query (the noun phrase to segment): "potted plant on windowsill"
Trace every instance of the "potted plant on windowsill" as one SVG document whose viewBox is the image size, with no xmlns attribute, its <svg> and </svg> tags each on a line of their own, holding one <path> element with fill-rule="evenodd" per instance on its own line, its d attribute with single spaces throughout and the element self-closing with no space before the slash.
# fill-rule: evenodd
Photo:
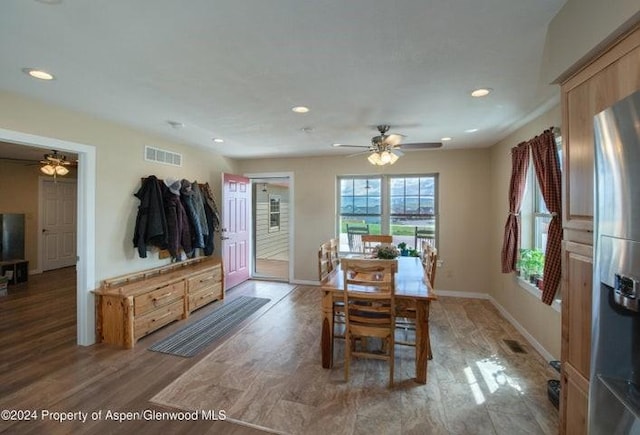
<svg viewBox="0 0 640 435">
<path fill-rule="evenodd" d="M 520 270 L 520 277 L 534 285 L 541 279 L 544 265 L 544 254 L 536 249 L 520 249 L 520 257 L 515 267 Z"/>
</svg>

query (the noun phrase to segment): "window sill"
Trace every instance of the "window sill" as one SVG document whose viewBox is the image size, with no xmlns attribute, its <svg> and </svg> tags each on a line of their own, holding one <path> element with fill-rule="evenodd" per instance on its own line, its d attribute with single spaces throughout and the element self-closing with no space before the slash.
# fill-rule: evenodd
<svg viewBox="0 0 640 435">
<path fill-rule="evenodd" d="M 514 275 L 514 278 L 517 282 L 519 286 L 534 296 L 540 301 L 542 296 L 542 291 L 537 287 L 529 282 L 523 279 L 518 276 Z M 556 298 L 551 305 L 552 308 L 558 312 L 561 312 L 561 299 Z"/>
</svg>

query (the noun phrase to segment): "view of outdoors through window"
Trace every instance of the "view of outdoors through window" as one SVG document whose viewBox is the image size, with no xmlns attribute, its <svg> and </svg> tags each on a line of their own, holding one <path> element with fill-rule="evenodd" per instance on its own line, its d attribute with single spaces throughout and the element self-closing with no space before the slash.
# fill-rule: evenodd
<svg viewBox="0 0 640 435">
<path fill-rule="evenodd" d="M 360 252 L 360 247 L 357 242 L 361 234 L 390 234 L 394 236 L 394 244 L 404 242 L 410 250 L 420 251 L 422 239 L 436 246 L 437 190 L 437 175 L 417 175 L 412 176 L 346 177 L 339 177 L 339 217 L 340 251 Z"/>
<path fill-rule="evenodd" d="M 543 273 L 548 232 L 548 227 L 550 223 L 552 216 L 546 206 L 535 174 L 532 167 L 527 180 L 527 186 L 534 186 L 533 197 L 533 207 L 528 209 L 533 214 L 528 214 L 525 209 L 523 215 L 532 216 L 533 221 L 530 228 L 534 231 L 530 247 L 525 245 L 521 246 L 518 263 L 518 267 L 521 271 L 520 277 L 537 285 L 537 279 L 541 279 Z M 562 141 L 560 136 L 555 138 L 558 151 L 558 162 L 561 169 L 562 167 L 562 152 L 561 145 Z"/>
</svg>

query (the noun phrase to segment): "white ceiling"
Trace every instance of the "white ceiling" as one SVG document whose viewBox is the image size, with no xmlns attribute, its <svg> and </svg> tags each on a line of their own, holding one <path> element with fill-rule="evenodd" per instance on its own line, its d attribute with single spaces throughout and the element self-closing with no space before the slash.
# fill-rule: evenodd
<svg viewBox="0 0 640 435">
<path fill-rule="evenodd" d="M 368 145 L 377 124 L 392 124 L 391 132 L 406 134 L 405 142 L 434 142 L 447 135 L 454 138 L 444 148 L 467 148 L 493 145 L 535 114 L 557 101 L 558 89 L 540 81 L 546 27 L 565 0 L 77 0 L 1 0 L 0 5 L 0 88 L 114 121 L 235 158 L 279 156 L 332 155 L 354 151 L 332 148 L 334 142 Z M 21 71 L 28 67 L 42 68 L 57 76 L 53 82 L 33 80 Z M 492 87 L 495 92 L 482 99 L 471 98 L 468 93 L 476 87 Z M 308 114 L 294 114 L 290 108 L 302 104 L 311 108 Z M 183 128 L 171 128 L 167 120 L 185 123 Z M 225 144 L 213 143 L 212 137 L 224 138 Z M 477 127 L 476 133 L 464 132 Z"/>
</svg>

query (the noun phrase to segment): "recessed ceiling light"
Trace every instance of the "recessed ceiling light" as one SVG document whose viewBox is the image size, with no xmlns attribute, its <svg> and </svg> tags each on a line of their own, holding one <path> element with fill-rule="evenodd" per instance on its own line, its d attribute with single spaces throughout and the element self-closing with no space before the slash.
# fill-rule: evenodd
<svg viewBox="0 0 640 435">
<path fill-rule="evenodd" d="M 213 142 L 218 143 L 222 143 L 225 141 L 221 138 L 213 138 Z"/>
<path fill-rule="evenodd" d="M 309 112 L 309 108 L 305 106 L 296 106 L 291 109 L 291 110 L 296 113 L 305 113 Z"/>
<path fill-rule="evenodd" d="M 469 128 L 471 129 L 463 130 L 467 133 L 473 133 L 478 131 L 478 128 Z"/>
<path fill-rule="evenodd" d="M 45 80 L 49 81 L 54 79 L 53 75 L 45 71 L 32 68 L 23 68 L 22 71 L 30 76 L 41 80 Z"/>
<path fill-rule="evenodd" d="M 312 127 L 307 127 L 309 126 L 301 128 L 301 132 L 302 131 L 306 133 L 310 133 L 314 131 L 314 128 Z"/>
<path fill-rule="evenodd" d="M 450 141 L 453 139 L 450 137 L 442 137 L 441 140 L 441 141 L 445 142 L 443 141 Z"/>
<path fill-rule="evenodd" d="M 482 97 L 487 95 L 491 93 L 492 89 L 490 88 L 480 88 L 476 89 L 471 92 L 471 96 L 476 97 Z"/>
<path fill-rule="evenodd" d="M 62 2 L 62 0 L 36 0 L 37 2 L 50 5 L 54 5 L 61 4 Z"/>
</svg>

